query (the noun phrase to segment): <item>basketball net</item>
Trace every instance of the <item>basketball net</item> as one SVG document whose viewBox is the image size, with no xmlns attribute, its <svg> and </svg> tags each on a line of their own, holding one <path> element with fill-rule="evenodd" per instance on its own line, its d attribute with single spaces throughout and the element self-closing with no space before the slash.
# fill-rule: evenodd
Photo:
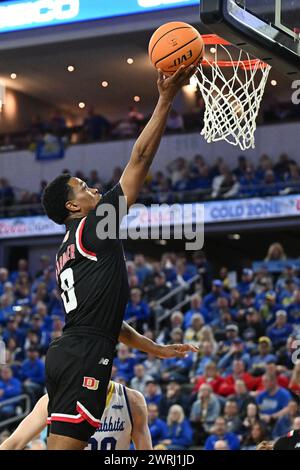
<svg viewBox="0 0 300 470">
<path fill-rule="evenodd" d="M 214 60 L 204 59 L 195 75 L 196 80 L 203 97 L 205 104 L 204 127 L 201 133 L 208 143 L 221 141 L 225 141 L 244 150 L 255 147 L 255 141 L 256 121 L 271 67 L 258 59 L 252 59 L 247 52 L 239 50 L 237 60 L 234 60 L 229 48 L 230 44 L 214 35 L 205 35 L 204 39 L 206 44 L 214 44 Z M 225 74 L 225 70 L 230 71 L 230 76 Z M 217 59 L 222 56 L 222 60 Z"/>
</svg>

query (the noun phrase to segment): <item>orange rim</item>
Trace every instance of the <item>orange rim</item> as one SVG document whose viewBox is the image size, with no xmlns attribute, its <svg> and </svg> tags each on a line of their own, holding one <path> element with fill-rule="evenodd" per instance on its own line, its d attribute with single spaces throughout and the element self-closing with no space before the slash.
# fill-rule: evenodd
<svg viewBox="0 0 300 470">
<path fill-rule="evenodd" d="M 231 43 L 215 34 L 205 34 L 207 35 L 202 35 L 202 39 L 203 39 L 205 45 L 231 45 Z"/>
<path fill-rule="evenodd" d="M 214 66 L 218 65 L 221 68 L 226 68 L 239 67 L 246 70 L 255 69 L 258 65 L 264 68 L 269 65 L 258 59 L 245 60 L 233 61 L 235 60 L 229 61 L 219 60 L 217 61 L 204 58 L 201 65 L 208 66 Z M 201 35 L 205 45 L 215 45 L 232 46 L 232 44 L 226 40 L 214 34 Z"/>
</svg>

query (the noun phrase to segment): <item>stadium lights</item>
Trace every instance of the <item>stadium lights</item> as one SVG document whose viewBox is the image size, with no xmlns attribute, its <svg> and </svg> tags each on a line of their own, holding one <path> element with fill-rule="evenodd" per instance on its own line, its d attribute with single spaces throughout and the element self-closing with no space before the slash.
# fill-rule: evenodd
<svg viewBox="0 0 300 470">
<path fill-rule="evenodd" d="M 17 78 L 17 74 L 15 73 L 11 73 L 10 78 L 11 76 L 11 79 L 15 80 Z"/>
<path fill-rule="evenodd" d="M 86 105 L 85 104 L 84 102 L 79 102 L 78 106 L 79 106 L 80 109 L 84 109 Z"/>
<path fill-rule="evenodd" d="M 74 72 L 75 68 L 73 65 L 69 65 L 67 68 L 68 71 L 70 72 Z"/>
<path fill-rule="evenodd" d="M 127 62 L 129 65 L 133 64 L 134 61 L 133 58 L 129 58 L 128 57 Z"/>
<path fill-rule="evenodd" d="M 102 81 L 101 86 L 105 88 L 109 86 L 109 83 L 106 81 Z"/>
<path fill-rule="evenodd" d="M 210 50 L 211 53 L 214 54 L 216 53 L 216 48 L 215 47 L 211 47 Z"/>
<path fill-rule="evenodd" d="M 140 102 L 141 99 L 140 96 L 136 96 L 138 95 L 134 96 L 133 100 L 136 102 Z"/>
<path fill-rule="evenodd" d="M 233 234 L 229 234 L 228 237 L 230 240 L 240 240 L 241 237 L 240 234 L 235 233 Z"/>
<path fill-rule="evenodd" d="M 273 86 L 277 86 L 277 81 L 275 80 L 271 80 L 271 85 Z"/>
</svg>

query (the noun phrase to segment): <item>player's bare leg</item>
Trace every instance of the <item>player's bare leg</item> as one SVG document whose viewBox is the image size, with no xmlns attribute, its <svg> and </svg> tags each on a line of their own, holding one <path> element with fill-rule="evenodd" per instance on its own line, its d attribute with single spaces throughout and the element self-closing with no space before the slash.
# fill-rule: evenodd
<svg viewBox="0 0 300 470">
<path fill-rule="evenodd" d="M 53 434 L 50 433 L 50 434 L 47 440 L 47 450 L 82 450 L 86 447 L 87 443 L 70 437 Z"/>
</svg>

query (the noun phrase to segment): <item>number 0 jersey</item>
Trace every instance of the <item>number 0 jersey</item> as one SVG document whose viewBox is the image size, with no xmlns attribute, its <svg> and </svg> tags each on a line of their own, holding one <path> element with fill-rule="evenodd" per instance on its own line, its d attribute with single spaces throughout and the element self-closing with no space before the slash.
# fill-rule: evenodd
<svg viewBox="0 0 300 470">
<path fill-rule="evenodd" d="M 107 397 L 106 406 L 101 419 L 101 424 L 94 434 L 89 440 L 88 444 L 85 450 L 128 450 L 130 446 L 132 431 L 132 418 L 126 388 L 121 384 L 111 381 Z"/>
<path fill-rule="evenodd" d="M 122 243 L 118 237 L 119 227 L 119 220 L 122 211 L 125 207 L 125 199 L 119 183 L 113 189 L 104 194 L 95 209 L 89 212 L 86 217 L 71 220 L 67 225 L 67 232 L 56 256 L 56 274 L 66 315 L 66 322 L 64 332 L 72 327 L 86 327 L 99 330 L 102 334 L 116 341 L 119 335 L 129 291 L 125 258 Z M 105 239 L 96 232 L 106 223 L 109 236 Z"/>
</svg>

